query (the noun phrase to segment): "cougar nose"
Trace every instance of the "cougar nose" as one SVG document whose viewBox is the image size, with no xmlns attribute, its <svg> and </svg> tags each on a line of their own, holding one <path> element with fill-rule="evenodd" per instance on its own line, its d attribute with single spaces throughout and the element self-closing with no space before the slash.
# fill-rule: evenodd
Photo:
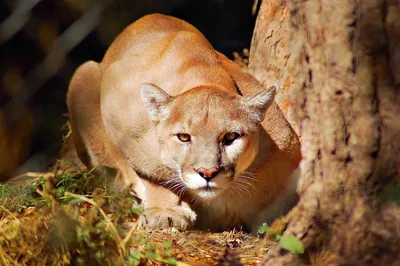
<svg viewBox="0 0 400 266">
<path fill-rule="evenodd" d="M 200 176 L 208 181 L 215 177 L 219 172 L 219 169 L 215 167 L 214 168 L 208 169 L 203 168 L 199 168 L 196 170 L 197 172 Z"/>
</svg>

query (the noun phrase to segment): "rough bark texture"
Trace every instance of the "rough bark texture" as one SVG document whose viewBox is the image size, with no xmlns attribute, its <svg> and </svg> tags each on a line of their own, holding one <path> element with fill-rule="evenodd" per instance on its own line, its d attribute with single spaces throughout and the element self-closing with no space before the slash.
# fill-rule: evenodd
<svg viewBox="0 0 400 266">
<path fill-rule="evenodd" d="M 294 235 L 302 241 L 307 253 L 301 258 L 285 251 L 277 244 L 266 257 L 265 265 L 296 265 L 308 260 L 315 261 L 316 254 L 324 254 L 330 259 L 319 265 L 391 265 L 400 262 L 400 208 L 393 202 L 382 204 L 378 199 L 384 187 L 399 181 L 400 169 L 400 1 L 364 0 L 318 0 L 300 1 L 264 0 L 261 5 L 250 54 L 250 71 L 266 85 L 278 84 L 280 91 L 277 96 L 278 104 L 302 140 L 302 150 L 301 175 L 299 183 L 300 202 L 285 234 Z"/>
</svg>

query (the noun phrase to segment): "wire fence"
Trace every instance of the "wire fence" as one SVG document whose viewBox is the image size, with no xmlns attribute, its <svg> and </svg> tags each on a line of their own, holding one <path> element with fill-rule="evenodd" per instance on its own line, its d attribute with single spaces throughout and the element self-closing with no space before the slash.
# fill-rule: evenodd
<svg viewBox="0 0 400 266">
<path fill-rule="evenodd" d="M 93 6 L 70 26 L 54 41 L 51 49 L 43 60 L 34 67 L 18 84 L 10 96 L 11 98 L 5 107 L 5 112 L 8 118 L 13 122 L 19 118 L 28 100 L 50 79 L 58 72 L 63 65 L 69 66 L 69 62 L 67 57 L 68 53 L 95 29 L 99 22 L 101 14 L 105 6 L 105 2 L 100 2 Z M 20 3 L 10 17 L 13 18 L 11 21 L 7 20 L 3 23 L 8 23 L 1 29 L 8 27 L 13 30 L 5 31 L 4 37 L 0 31 L 0 37 L 3 43 L 6 37 L 10 37 L 14 34 L 16 30 L 20 30 L 26 20 L 22 18 L 29 15 L 29 8 L 33 8 L 34 5 L 28 1 L 21 0 Z M 41 0 L 36 0 L 31 2 L 37 3 Z"/>
<path fill-rule="evenodd" d="M 61 68 L 70 75 L 75 67 L 69 56 L 70 52 L 98 27 L 107 2 L 101 1 L 85 6 L 78 6 L 73 2 L 64 1 L 70 9 L 78 10 L 79 16 L 58 35 L 50 29 L 57 29 L 59 20 L 51 18 L 53 25 L 46 20 L 46 15 L 52 11 L 52 5 L 42 0 L 20 0 L 18 1 L 5 1 L 2 8 L 9 9 L 9 15 L 0 23 L 0 46 L 2 50 L 2 55 L 5 59 L 3 70 L 2 104 L 0 111 L 1 118 L 0 123 L 0 180 L 5 179 L 14 174 L 16 168 L 20 168 L 18 172 L 43 168 L 54 154 L 51 150 L 56 150 L 59 145 L 48 145 L 53 147 L 47 148 L 46 144 L 38 145 L 37 138 L 29 141 L 33 134 L 43 133 L 43 140 L 47 135 L 43 129 L 36 130 L 35 126 L 43 126 L 47 117 L 51 116 L 51 113 L 44 116 L 45 112 L 36 112 L 30 109 L 38 106 L 32 103 L 34 96 L 41 90 L 46 90 L 46 84 L 60 74 Z M 40 53 L 42 58 L 36 60 L 37 56 L 27 53 L 27 57 L 32 56 L 32 63 L 27 60 L 30 69 L 26 66 L 12 63 L 9 69 L 7 63 L 12 60 L 13 51 L 23 50 L 25 45 L 32 42 L 36 47 L 30 53 Z M 44 20 L 40 14 L 34 14 L 34 8 L 44 9 Z M 63 85 L 68 82 L 69 75 L 65 75 Z M 29 150 L 33 146 L 37 146 L 38 152 Z M 51 112 L 56 110 L 53 108 L 44 108 Z M 50 136 L 49 143 L 54 142 Z M 45 5 L 39 8 L 40 3 Z M 61 94 L 66 93 L 64 88 Z M 9 55 L 6 50 L 11 51 Z M 39 120 L 39 125 L 35 123 Z M 54 129 L 49 132 L 58 130 Z"/>
</svg>

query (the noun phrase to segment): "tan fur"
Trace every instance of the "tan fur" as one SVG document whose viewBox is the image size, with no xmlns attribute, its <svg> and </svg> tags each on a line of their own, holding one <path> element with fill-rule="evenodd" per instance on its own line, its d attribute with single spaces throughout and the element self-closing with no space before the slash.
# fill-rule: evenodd
<svg viewBox="0 0 400 266">
<path fill-rule="evenodd" d="M 277 215 L 287 197 L 293 195 L 293 189 L 296 178 L 290 177 L 300 161 L 299 140 L 273 100 L 274 89 L 266 90 L 250 75 L 241 71 L 240 67 L 213 49 L 203 35 L 191 25 L 181 20 L 163 15 L 154 14 L 143 17 L 125 29 L 111 45 L 101 63 L 88 62 L 79 67 L 71 81 L 67 98 L 70 113 L 74 141 L 81 160 L 88 166 L 102 165 L 117 170 L 116 185 L 119 189 L 130 184 L 144 202 L 147 215 L 140 221 L 151 228 L 174 226 L 183 229 L 192 227 L 218 230 L 244 224 L 251 226 L 267 217 Z M 216 188 L 205 189 L 205 180 L 197 173 L 197 169 L 210 169 L 214 167 L 221 171 L 207 184 Z M 242 135 L 231 144 L 222 142 L 226 133 L 239 131 Z M 179 141 L 176 133 L 190 133 L 192 139 L 188 143 Z M 269 205 L 275 210 L 269 211 Z"/>
</svg>

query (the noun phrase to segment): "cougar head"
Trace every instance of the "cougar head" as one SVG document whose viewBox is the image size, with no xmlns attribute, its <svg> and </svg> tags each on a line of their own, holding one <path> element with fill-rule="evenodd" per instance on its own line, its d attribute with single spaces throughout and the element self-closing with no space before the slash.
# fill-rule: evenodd
<svg viewBox="0 0 400 266">
<path fill-rule="evenodd" d="M 159 147 L 159 152 L 162 163 L 176 174 L 174 180 L 179 182 L 202 198 L 210 198 L 217 195 L 230 187 L 252 163 L 257 155 L 259 142 L 258 132 L 266 111 L 273 101 L 276 90 L 274 86 L 250 96 L 243 96 L 204 86 L 194 88 L 174 97 L 169 95 L 163 90 L 155 85 L 146 83 L 141 86 L 141 98 L 148 111 L 149 118 L 153 122 L 156 129 Z"/>
</svg>

